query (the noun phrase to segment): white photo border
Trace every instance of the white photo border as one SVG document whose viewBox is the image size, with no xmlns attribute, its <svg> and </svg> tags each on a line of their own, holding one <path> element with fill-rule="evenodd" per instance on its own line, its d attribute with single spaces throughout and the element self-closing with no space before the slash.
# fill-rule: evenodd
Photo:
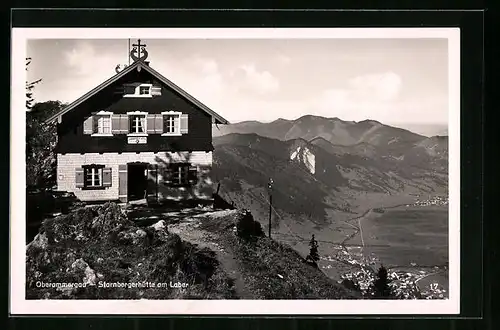
<svg viewBox="0 0 500 330">
<path fill-rule="evenodd" d="M 382 314 L 405 315 L 460 314 L 460 28 L 454 28 L 12 28 L 11 77 L 11 128 L 10 227 L 10 314 L 15 315 L 101 314 L 194 315 L 371 315 Z M 26 132 L 25 93 L 26 74 L 25 63 L 28 39 L 124 39 L 129 38 L 152 39 L 240 39 L 327 38 L 359 39 L 364 38 L 439 38 L 448 39 L 449 123 L 449 299 L 440 300 L 214 300 L 27 300 L 25 286 L 26 232 L 26 195 L 25 136 Z"/>
</svg>

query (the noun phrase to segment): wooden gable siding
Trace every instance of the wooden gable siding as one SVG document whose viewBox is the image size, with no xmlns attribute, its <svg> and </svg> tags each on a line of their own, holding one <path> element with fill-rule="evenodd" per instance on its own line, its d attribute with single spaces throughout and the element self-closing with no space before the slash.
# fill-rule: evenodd
<svg viewBox="0 0 500 330">
<path fill-rule="evenodd" d="M 134 71 L 106 88 L 63 116 L 62 123 L 58 125 L 58 141 L 57 152 L 61 153 L 106 152 L 136 152 L 159 151 L 213 151 L 211 127 L 212 123 L 210 115 L 196 107 L 174 91 L 157 81 L 148 73 L 143 70 L 140 72 Z M 164 137 L 159 134 L 150 134 L 147 138 L 147 144 L 128 144 L 127 135 L 121 134 L 110 137 L 94 137 L 83 134 L 83 121 L 93 113 L 101 110 L 110 111 L 116 114 L 125 114 L 131 111 L 143 111 L 153 114 L 159 114 L 165 111 L 178 111 L 189 115 L 188 134 L 180 136 Z M 162 87 L 161 95 L 148 98 L 123 97 L 123 93 L 118 93 L 123 85 L 136 82 L 151 83 Z"/>
</svg>

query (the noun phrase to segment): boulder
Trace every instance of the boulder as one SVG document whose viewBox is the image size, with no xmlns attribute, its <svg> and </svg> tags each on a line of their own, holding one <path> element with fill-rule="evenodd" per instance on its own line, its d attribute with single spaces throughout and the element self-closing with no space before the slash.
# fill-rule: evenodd
<svg viewBox="0 0 500 330">
<path fill-rule="evenodd" d="M 48 239 L 45 233 L 40 233 L 36 235 L 32 242 L 31 242 L 27 245 L 27 249 L 34 248 L 42 249 L 46 249 L 48 245 Z"/>
<path fill-rule="evenodd" d="M 156 230 L 158 231 L 159 230 L 166 230 L 165 220 L 161 220 L 159 221 L 154 224 L 149 227 L 151 227 Z"/>
<path fill-rule="evenodd" d="M 89 265 L 83 259 L 79 258 L 73 262 L 71 266 L 72 270 L 83 275 L 82 283 L 86 284 L 87 285 L 95 285 L 96 281 L 96 275 L 93 269 L 91 269 Z"/>
<path fill-rule="evenodd" d="M 131 229 L 131 230 L 119 232 L 118 237 L 118 241 L 125 244 L 131 244 L 135 245 L 142 244 L 145 242 L 147 234 L 143 229 Z"/>
</svg>

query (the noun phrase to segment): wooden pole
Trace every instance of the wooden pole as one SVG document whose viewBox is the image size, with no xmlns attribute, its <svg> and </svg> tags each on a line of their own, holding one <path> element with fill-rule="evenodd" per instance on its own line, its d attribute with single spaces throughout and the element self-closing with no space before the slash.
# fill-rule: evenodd
<svg viewBox="0 0 500 330">
<path fill-rule="evenodd" d="M 274 183 L 272 178 L 270 178 L 268 183 L 269 197 L 269 229 L 268 227 L 269 234 L 269 238 L 271 238 L 271 218 L 272 212 L 272 193 L 273 183 Z"/>
<path fill-rule="evenodd" d="M 128 54 L 127 52 L 128 58 L 128 65 L 130 65 L 130 50 L 131 52 L 130 45 L 130 37 L 128 40 Z"/>
<path fill-rule="evenodd" d="M 269 232 L 269 238 L 271 238 L 271 218 L 272 212 L 271 214 L 272 210 L 272 195 L 270 191 L 269 200 L 269 226 L 268 230 Z"/>
</svg>

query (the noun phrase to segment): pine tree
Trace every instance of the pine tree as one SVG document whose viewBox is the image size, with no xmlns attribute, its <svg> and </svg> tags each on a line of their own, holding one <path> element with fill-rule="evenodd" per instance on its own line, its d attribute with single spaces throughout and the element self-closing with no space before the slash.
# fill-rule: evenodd
<svg viewBox="0 0 500 330">
<path fill-rule="evenodd" d="M 386 299 L 391 297 L 392 295 L 391 289 L 389 285 L 390 281 L 388 277 L 388 272 L 386 268 L 385 268 L 382 264 L 377 273 L 375 281 L 374 280 L 373 286 L 374 296 L 378 298 Z"/>
<path fill-rule="evenodd" d="M 318 244 L 319 243 L 315 240 L 315 236 L 316 235 L 312 234 L 312 237 L 309 243 L 310 249 L 309 255 L 307 256 L 306 260 L 310 261 L 312 263 L 316 266 L 317 266 L 317 262 L 319 261 Z"/>
</svg>

